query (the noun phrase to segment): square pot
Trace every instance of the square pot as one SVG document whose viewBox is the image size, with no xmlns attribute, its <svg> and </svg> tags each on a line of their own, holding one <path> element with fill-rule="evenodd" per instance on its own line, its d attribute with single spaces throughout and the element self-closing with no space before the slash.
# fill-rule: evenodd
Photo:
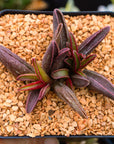
<svg viewBox="0 0 114 144">
<path fill-rule="evenodd" d="M 0 12 L 0 17 L 8 14 L 25 14 L 23 15 L 32 14 L 38 15 L 41 14 L 52 15 L 52 12 L 48 11 L 33 11 L 17 10 L 4 10 Z M 84 15 L 84 16 L 89 14 L 90 15 L 100 15 L 102 16 L 107 15 L 111 15 L 109 16 L 114 17 L 114 13 L 112 12 L 89 12 L 85 11 L 87 12 L 64 12 L 64 15 L 75 16 L 77 16 Z M 90 138 L 94 137 L 99 138 L 113 138 L 113 135 L 93 135 L 95 134 L 91 135 L 85 135 L 81 134 L 83 135 L 71 135 L 68 137 L 73 138 Z M 0 136 L 0 138 L 27 138 L 30 136 Z M 43 137 L 53 137 L 64 138 L 67 136 L 59 135 L 47 135 Z M 39 138 L 42 136 L 35 136 Z"/>
</svg>

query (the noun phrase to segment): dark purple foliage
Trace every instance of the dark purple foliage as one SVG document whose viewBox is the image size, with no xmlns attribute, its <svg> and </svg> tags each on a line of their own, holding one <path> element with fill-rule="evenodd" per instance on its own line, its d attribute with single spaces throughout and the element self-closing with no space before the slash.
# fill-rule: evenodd
<svg viewBox="0 0 114 144">
<path fill-rule="evenodd" d="M 58 55 L 59 49 L 57 44 L 54 40 L 52 41 L 51 42 L 48 48 L 47 49 L 47 50 L 44 55 L 42 62 L 42 66 L 46 73 L 49 74 L 50 73 L 54 58 Z"/>
<path fill-rule="evenodd" d="M 106 36 L 108 33 L 110 29 L 110 28 L 111 27 L 107 26 L 101 29 L 95 33 L 93 34 L 84 41 L 83 41 L 79 47 L 78 46 L 79 52 L 80 53 L 81 53 L 85 55 L 87 55 L 91 53 L 97 46 Z"/>
<path fill-rule="evenodd" d="M 82 71 L 85 73 L 87 77 L 90 82 L 89 86 L 87 87 L 89 88 L 99 92 L 110 98 L 114 100 L 114 87 L 112 83 L 102 75 L 96 72 L 84 69 L 86 70 Z"/>
<path fill-rule="evenodd" d="M 64 67 L 64 60 L 67 56 L 68 54 L 69 48 L 64 48 L 60 50 L 57 57 L 55 57 L 52 68 L 51 69 L 52 72 L 56 70 Z"/>
<path fill-rule="evenodd" d="M 78 75 L 79 74 L 73 74 L 75 75 L 71 75 L 71 78 L 73 83 L 76 88 L 87 87 L 88 86 L 90 82 L 89 81 L 86 77 Z"/>
<path fill-rule="evenodd" d="M 59 82 L 58 84 L 57 82 L 55 86 L 54 84 L 54 90 L 58 96 L 68 104 L 76 111 L 84 118 L 87 118 L 87 116 L 84 110 L 80 104 L 77 98 L 76 97 L 74 92 L 68 87 L 66 85 Z"/>
<path fill-rule="evenodd" d="M 60 41 L 60 46 L 59 44 L 60 48 L 61 49 L 66 47 L 66 42 L 69 41 L 69 33 L 65 20 L 63 15 L 60 10 L 56 9 L 55 9 L 53 13 L 53 33 L 54 31 L 53 35 L 55 35 L 55 33 L 59 24 L 62 23 L 63 24 L 63 28 L 60 36 L 61 40 Z"/>
<path fill-rule="evenodd" d="M 34 71 L 33 67 L 24 60 L 22 59 L 11 51 L 5 47 L 1 45 L 0 46 L 0 62 L 2 62 L 9 71 L 16 77 L 20 75 L 21 74 L 30 73 L 34 73 Z"/>
<path fill-rule="evenodd" d="M 36 90 L 34 90 L 30 91 L 27 97 L 26 106 L 26 112 L 28 113 L 32 112 L 32 111 L 37 103 L 38 102 L 38 98 L 40 90 L 38 89 Z"/>
</svg>

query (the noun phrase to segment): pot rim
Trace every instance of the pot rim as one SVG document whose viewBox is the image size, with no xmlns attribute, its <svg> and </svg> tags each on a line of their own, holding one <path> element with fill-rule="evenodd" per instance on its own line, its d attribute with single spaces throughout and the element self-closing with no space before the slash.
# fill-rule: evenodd
<svg viewBox="0 0 114 144">
<path fill-rule="evenodd" d="M 11 9 L 3 9 L 5 10 L 1 10 L 0 13 L 0 17 L 6 14 L 37 14 L 35 15 L 40 14 L 52 15 L 53 13 L 53 11 L 39 11 L 29 10 L 25 10 Z M 112 15 L 110 16 L 114 17 L 114 12 L 108 11 L 80 11 L 78 12 L 63 12 L 64 15 L 76 16 L 79 15 L 88 15 L 86 14 L 94 15 L 92 14 L 99 15 Z"/>
<path fill-rule="evenodd" d="M 69 137 L 61 135 L 47 135 L 43 136 L 38 136 L 32 138 L 113 138 L 114 138 L 114 136 L 112 135 L 70 135 Z M 22 138 L 20 139 L 25 138 L 31 138 L 33 137 L 27 136 L 0 136 L 0 140 L 1 138 L 4 139 L 13 139 Z"/>
</svg>

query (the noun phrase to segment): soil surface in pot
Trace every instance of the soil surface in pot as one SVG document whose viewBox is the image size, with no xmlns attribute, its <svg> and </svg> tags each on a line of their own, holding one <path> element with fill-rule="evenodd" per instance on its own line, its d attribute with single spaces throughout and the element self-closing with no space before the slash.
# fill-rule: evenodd
<svg viewBox="0 0 114 144">
<path fill-rule="evenodd" d="M 28 92 L 18 92 L 19 87 L 25 84 L 21 82 L 16 80 L 12 74 L 0 63 L 0 135 L 5 136 L 16 136 L 14 135 L 22 136 L 26 135 L 31 137 L 49 135 L 63 135 L 67 136 L 72 135 L 114 135 L 114 101 L 113 101 L 105 96 L 96 92 L 88 90 L 87 88 L 75 89 L 76 96 L 82 105 L 88 116 L 88 119 L 83 119 L 68 105 L 60 99 L 58 98 L 56 94 L 51 91 L 40 101 L 37 104 L 33 112 L 29 114 L 25 112 L 25 107 L 26 99 Z M 12 15 L 8 14 L 1 17 L 0 20 L 0 44 L 8 48 L 19 56 L 24 59 L 29 63 L 31 63 L 31 57 L 36 57 L 40 64 L 45 51 L 49 44 L 52 39 L 53 34 L 52 30 L 53 30 L 52 16 L 41 15 L 27 14 L 28 15 L 18 14 Z M 96 49 L 94 52 L 97 54 L 97 58 L 91 63 L 87 66 L 87 69 L 96 71 L 103 75 L 107 78 L 114 84 L 114 33 L 114 17 L 112 17 L 107 15 L 103 16 L 88 15 L 84 16 L 76 16 L 72 17 L 66 16 L 65 17 L 69 30 L 75 35 L 78 45 L 89 36 L 100 29 L 106 26 L 111 26 L 111 29 L 109 33 Z"/>
</svg>

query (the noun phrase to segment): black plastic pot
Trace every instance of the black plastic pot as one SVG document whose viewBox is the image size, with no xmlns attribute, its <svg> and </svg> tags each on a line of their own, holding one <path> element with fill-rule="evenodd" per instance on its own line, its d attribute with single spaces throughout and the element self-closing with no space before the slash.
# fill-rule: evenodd
<svg viewBox="0 0 114 144">
<path fill-rule="evenodd" d="M 8 10 L 4 10 L 0 11 L 0 17 L 7 14 L 25 14 L 23 15 L 30 14 L 37 14 L 35 15 L 42 14 L 51 15 L 54 13 L 51 11 L 36 11 L 20 10 L 12 10 L 6 9 Z M 114 17 L 114 12 L 105 12 L 89 11 L 83 11 L 81 12 L 66 12 L 62 13 L 65 15 L 76 16 L 81 15 L 85 15 L 89 14 L 92 15 L 92 14 L 97 15 L 109 15 L 113 17 Z M 68 138 L 105 138 L 103 139 L 107 140 L 107 143 L 105 144 L 113 144 L 111 140 L 108 141 L 108 137 L 109 138 L 114 138 L 114 136 L 110 135 L 96 135 L 98 136 L 94 135 L 87 135 L 89 136 L 85 135 L 72 135 Z M 25 136 L 9 136 L 3 137 L 5 136 L 0 136 L 0 138 L 6 139 L 6 138 L 10 139 L 15 138 L 29 138 L 31 137 Z M 66 138 L 66 136 L 50 135 L 46 135 L 48 136 L 44 136 L 45 138 L 49 137 L 53 138 L 51 137 L 54 137 L 62 139 Z M 36 138 L 41 138 L 41 136 L 37 136 Z"/>
</svg>

